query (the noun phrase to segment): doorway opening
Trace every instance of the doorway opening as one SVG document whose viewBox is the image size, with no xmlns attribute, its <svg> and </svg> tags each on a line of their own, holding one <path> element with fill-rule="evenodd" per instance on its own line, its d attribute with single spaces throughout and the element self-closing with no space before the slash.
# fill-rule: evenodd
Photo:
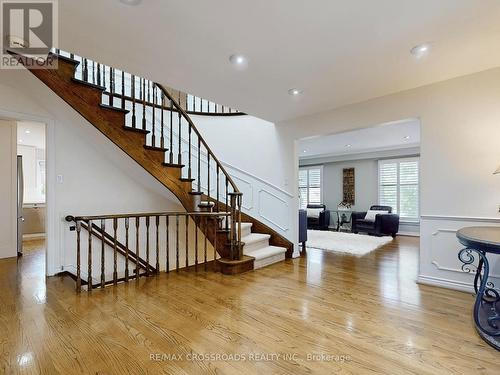
<svg viewBox="0 0 500 375">
<path fill-rule="evenodd" d="M 40 260 L 45 271 L 45 254 L 47 211 L 46 192 L 47 188 L 46 181 L 46 124 L 32 121 L 16 121 L 17 181 L 17 256 L 34 256 Z"/>
<path fill-rule="evenodd" d="M 303 139 L 298 142 L 299 154 L 298 187 L 303 220 L 299 231 L 306 239 L 304 249 L 310 248 L 345 256 L 361 257 L 372 253 L 376 255 L 378 250 L 397 242 L 396 237 L 418 237 L 420 216 L 420 170 L 419 166 L 420 148 L 420 120 L 415 118 L 387 123 L 363 129 Z"/>
</svg>

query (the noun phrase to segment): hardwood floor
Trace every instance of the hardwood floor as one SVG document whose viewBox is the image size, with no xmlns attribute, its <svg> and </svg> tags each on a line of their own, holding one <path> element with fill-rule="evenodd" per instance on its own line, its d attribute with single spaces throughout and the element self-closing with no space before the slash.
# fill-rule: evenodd
<svg viewBox="0 0 500 375">
<path fill-rule="evenodd" d="M 309 250 L 307 258 L 295 259 L 237 276 L 227 276 L 210 272 L 181 271 L 78 295 L 74 294 L 74 282 L 68 278 L 44 278 L 43 242 L 38 244 L 38 251 L 28 251 L 18 262 L 14 259 L 0 261 L 0 373 L 59 374 L 159 374 L 272 374 L 333 373 L 364 374 L 499 374 L 500 354 L 482 341 L 474 330 L 471 315 L 473 297 L 468 294 L 415 284 L 418 259 L 418 239 L 402 237 L 383 248 L 361 258 Z M 193 361 L 193 355 L 209 357 Z M 231 354 L 232 358 L 216 358 Z"/>
</svg>

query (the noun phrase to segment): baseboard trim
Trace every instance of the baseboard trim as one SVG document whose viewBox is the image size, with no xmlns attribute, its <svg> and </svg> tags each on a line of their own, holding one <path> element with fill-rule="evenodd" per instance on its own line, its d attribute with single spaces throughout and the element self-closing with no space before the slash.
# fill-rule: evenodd
<svg viewBox="0 0 500 375">
<path fill-rule="evenodd" d="M 31 234 L 23 234 L 23 240 L 40 239 L 44 239 L 46 236 L 46 234 L 44 233 L 35 233 Z"/>
<path fill-rule="evenodd" d="M 474 293 L 474 288 L 472 284 L 459 281 L 422 275 L 417 276 L 417 283 L 420 284 L 438 287 L 469 293 Z"/>
<path fill-rule="evenodd" d="M 399 236 L 405 236 L 416 237 L 420 237 L 420 233 L 414 232 L 409 232 L 401 231 L 396 234 Z"/>
</svg>

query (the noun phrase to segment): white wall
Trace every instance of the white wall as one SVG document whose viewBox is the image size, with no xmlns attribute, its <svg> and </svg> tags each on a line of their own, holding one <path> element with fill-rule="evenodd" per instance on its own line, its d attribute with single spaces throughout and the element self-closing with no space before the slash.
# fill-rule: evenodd
<svg viewBox="0 0 500 375">
<path fill-rule="evenodd" d="M 498 226 L 500 195 L 500 178 L 491 174 L 500 163 L 499 141 L 500 137 L 500 68 L 483 72 L 399 93 L 278 124 L 278 129 L 284 150 L 283 161 L 288 178 L 295 179 L 298 163 L 295 141 L 308 136 L 333 133 L 369 127 L 378 124 L 409 118 L 419 118 L 421 122 L 421 235 L 420 280 L 432 277 L 435 283 L 443 279 L 442 286 L 460 287 L 459 281 L 463 276 L 458 270 L 457 252 L 461 247 L 452 235 L 447 236 L 448 247 L 440 246 L 429 247 L 428 242 L 431 237 L 441 236 L 426 223 L 430 220 L 437 222 L 440 229 L 456 230 L 456 220 L 461 218 L 460 225 L 491 223 Z M 433 261 L 440 258 L 440 268 Z M 500 271 L 497 265 L 496 274 Z"/>
<path fill-rule="evenodd" d="M 15 122 L 0 120 L 0 221 L 0 259 L 11 257 L 15 257 L 17 253 L 17 203 L 17 183 L 16 178 L 17 174 L 16 149 L 16 137 L 15 139 L 16 129 Z"/>
<path fill-rule="evenodd" d="M 294 231 L 295 222 L 299 219 L 293 203 L 293 193 L 297 188 L 297 184 L 286 176 L 283 162 L 280 139 L 274 124 L 248 115 L 241 116 L 216 117 L 204 116 L 191 116 L 193 121 L 210 147 L 243 194 L 243 211 L 267 225 L 291 241 L 295 240 Z M 215 178 L 215 170 L 211 173 Z M 295 252 L 298 256 L 298 246 Z"/>
<path fill-rule="evenodd" d="M 47 261 L 48 273 L 53 274 L 60 271 L 62 266 L 73 263 L 74 232 L 68 232 L 68 224 L 63 220 L 66 215 L 102 214 L 172 210 L 183 210 L 175 197 L 157 181 L 127 156 L 30 73 L 24 70 L 14 71 L 0 71 L 0 117 L 45 122 L 48 126 L 47 148 L 48 228 L 49 245 Z M 56 175 L 62 175 L 63 184 L 56 183 Z"/>
</svg>

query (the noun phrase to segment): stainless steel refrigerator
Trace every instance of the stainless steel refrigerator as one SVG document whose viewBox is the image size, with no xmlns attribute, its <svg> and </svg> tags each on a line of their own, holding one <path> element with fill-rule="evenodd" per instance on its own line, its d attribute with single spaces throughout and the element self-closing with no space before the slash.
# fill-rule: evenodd
<svg viewBox="0 0 500 375">
<path fill-rule="evenodd" d="M 24 180 L 23 171 L 22 156 L 17 155 L 17 160 L 17 248 L 18 256 L 22 255 L 23 251 L 23 224 L 24 220 L 23 213 L 24 188 Z"/>
</svg>

